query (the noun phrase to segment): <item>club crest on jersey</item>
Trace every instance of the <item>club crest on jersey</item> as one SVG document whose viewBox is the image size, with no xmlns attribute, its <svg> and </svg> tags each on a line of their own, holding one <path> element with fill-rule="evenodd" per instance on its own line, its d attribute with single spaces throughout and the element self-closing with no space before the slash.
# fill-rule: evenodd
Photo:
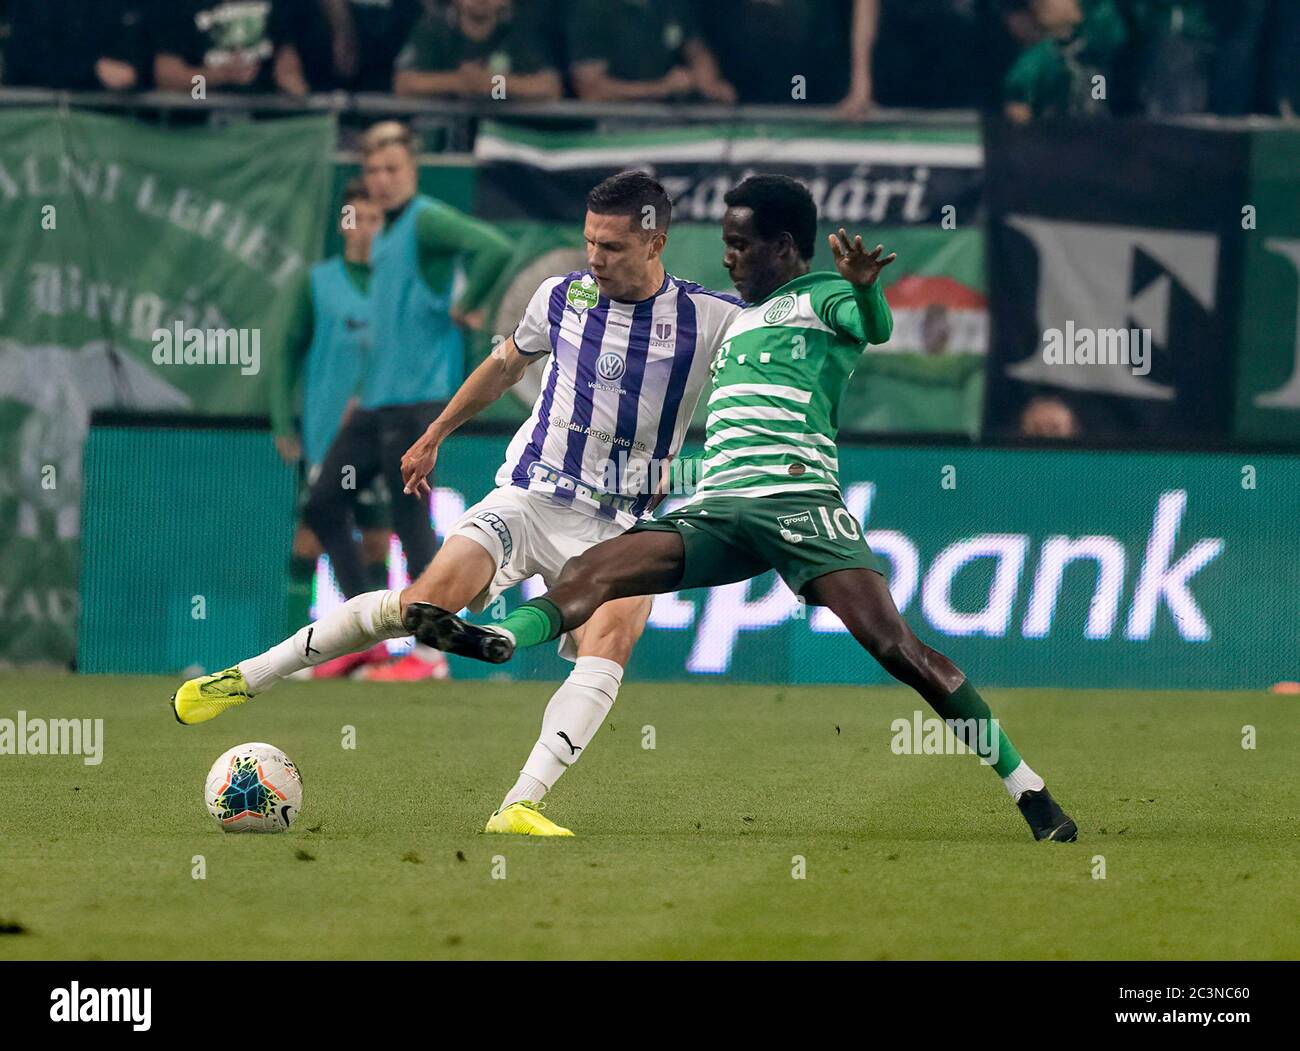
<svg viewBox="0 0 1300 1051">
<path fill-rule="evenodd" d="M 799 543 L 806 539 L 816 538 L 819 534 L 816 523 L 810 511 L 805 511 L 797 514 L 777 516 L 777 522 L 780 528 L 780 536 L 789 543 Z"/>
<path fill-rule="evenodd" d="M 771 304 L 763 315 L 763 319 L 766 324 L 773 325 L 778 324 L 792 314 L 796 306 L 796 297 L 791 294 L 785 294 Z"/>
<path fill-rule="evenodd" d="M 665 344 L 670 342 L 673 336 L 674 328 L 672 322 L 666 321 L 660 321 L 655 324 L 654 329 L 654 343 Z"/>
<path fill-rule="evenodd" d="M 567 304 L 579 314 L 595 306 L 599 301 L 599 290 L 589 275 L 580 282 L 574 282 L 570 284 L 566 296 Z"/>
<path fill-rule="evenodd" d="M 600 356 L 597 363 L 597 371 L 601 378 L 607 381 L 614 381 L 623 376 L 626 367 L 624 359 L 616 353 L 610 351 Z"/>
</svg>

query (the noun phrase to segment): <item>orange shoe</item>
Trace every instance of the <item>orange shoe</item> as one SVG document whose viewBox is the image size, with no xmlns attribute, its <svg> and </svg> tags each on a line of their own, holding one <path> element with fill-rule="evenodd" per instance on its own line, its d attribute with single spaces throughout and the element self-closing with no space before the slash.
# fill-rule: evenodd
<svg viewBox="0 0 1300 1051">
<path fill-rule="evenodd" d="M 426 660 L 420 655 L 412 651 L 396 661 L 388 664 L 364 668 L 357 676 L 371 682 L 406 682 L 430 679 L 450 679 L 450 668 L 445 655 L 434 650 L 434 660 Z"/>
<path fill-rule="evenodd" d="M 311 669 L 313 678 L 329 678 L 346 677 L 364 666 L 386 662 L 391 657 L 385 643 L 378 643 L 366 650 L 341 656 L 322 663 Z"/>
</svg>

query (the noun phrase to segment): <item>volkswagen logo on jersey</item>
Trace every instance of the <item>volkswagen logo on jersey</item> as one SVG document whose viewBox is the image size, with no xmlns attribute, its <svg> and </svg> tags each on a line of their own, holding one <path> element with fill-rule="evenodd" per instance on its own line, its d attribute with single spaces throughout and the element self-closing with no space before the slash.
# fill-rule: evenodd
<svg viewBox="0 0 1300 1051">
<path fill-rule="evenodd" d="M 623 358 L 616 353 L 610 352 L 601 356 L 597 363 L 597 370 L 601 378 L 607 381 L 616 381 L 625 373 L 625 363 Z"/>
</svg>

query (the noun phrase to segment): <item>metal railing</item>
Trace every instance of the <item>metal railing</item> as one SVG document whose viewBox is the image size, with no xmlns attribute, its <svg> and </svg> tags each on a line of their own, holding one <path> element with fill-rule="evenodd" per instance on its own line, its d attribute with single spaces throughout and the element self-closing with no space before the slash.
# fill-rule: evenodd
<svg viewBox="0 0 1300 1051">
<path fill-rule="evenodd" d="M 862 118 L 846 118 L 833 107 L 808 104 L 727 106 L 711 103 L 596 103 L 569 99 L 544 102 L 503 100 L 417 99 L 378 93 L 330 92 L 298 97 L 281 94 L 213 92 L 201 100 L 184 93 L 154 91 L 134 93 L 65 91 L 35 88 L 0 87 L 0 107 L 47 106 L 105 110 L 166 124 L 192 122 L 204 118 L 216 124 L 295 114 L 334 113 L 339 119 L 342 146 L 347 147 L 358 129 L 384 118 L 405 120 L 425 136 L 427 146 L 440 152 L 466 152 L 472 147 L 475 130 L 482 120 L 510 120 L 550 127 L 587 128 L 612 131 L 658 125 L 750 123 L 757 124 L 806 124 L 816 127 L 883 125 L 975 127 L 979 114 L 972 110 L 877 109 Z"/>
</svg>

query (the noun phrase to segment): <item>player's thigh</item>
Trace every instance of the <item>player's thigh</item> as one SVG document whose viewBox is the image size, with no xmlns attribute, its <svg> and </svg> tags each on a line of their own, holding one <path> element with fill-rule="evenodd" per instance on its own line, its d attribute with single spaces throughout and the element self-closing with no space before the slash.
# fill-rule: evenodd
<svg viewBox="0 0 1300 1051">
<path fill-rule="evenodd" d="M 479 588 L 462 604 L 479 613 L 499 595 L 538 573 L 557 575 L 563 561 L 544 544 L 539 544 L 538 537 L 548 531 L 565 535 L 563 526 L 538 521 L 538 508 L 524 489 L 502 485 L 465 511 L 447 532 L 443 548 L 450 548 L 457 557 L 473 557 L 474 569 L 469 581 L 479 583 Z M 433 562 L 446 563 L 440 549 Z M 481 554 L 465 547 L 466 542 L 480 549 Z M 539 562 L 539 550 L 550 557 Z M 436 599 L 425 599 L 442 606 Z"/>
<path fill-rule="evenodd" d="M 597 586 L 606 596 L 606 601 L 627 597 L 652 595 L 675 590 L 681 578 L 684 565 L 684 547 L 681 537 L 675 532 L 633 530 L 613 537 L 595 545 L 565 564 L 557 585 Z"/>
<path fill-rule="evenodd" d="M 894 603 L 886 579 L 880 573 L 864 568 L 850 568 L 825 573 L 810 580 L 803 586 L 802 593 L 809 603 L 826 607 L 840 619 L 855 638 L 869 649 L 884 637 L 911 632 Z"/>
<path fill-rule="evenodd" d="M 457 612 L 467 606 L 491 584 L 496 570 L 496 561 L 485 547 L 467 536 L 455 535 L 448 538 L 422 573 L 401 594 L 402 607 L 413 601 L 426 602 Z"/>
<path fill-rule="evenodd" d="M 643 632 L 653 605 L 653 598 L 649 596 L 634 596 L 613 600 L 602 605 L 586 624 L 574 630 L 578 656 L 600 657 L 625 666 L 632 651 Z"/>
<path fill-rule="evenodd" d="M 680 543 L 680 570 L 671 586 L 662 590 L 680 590 L 715 587 L 750 579 L 771 567 L 745 548 L 735 520 L 725 507 L 714 505 L 712 510 L 699 508 L 674 512 L 662 518 L 641 523 L 633 531 L 634 535 L 675 535 Z"/>
</svg>

